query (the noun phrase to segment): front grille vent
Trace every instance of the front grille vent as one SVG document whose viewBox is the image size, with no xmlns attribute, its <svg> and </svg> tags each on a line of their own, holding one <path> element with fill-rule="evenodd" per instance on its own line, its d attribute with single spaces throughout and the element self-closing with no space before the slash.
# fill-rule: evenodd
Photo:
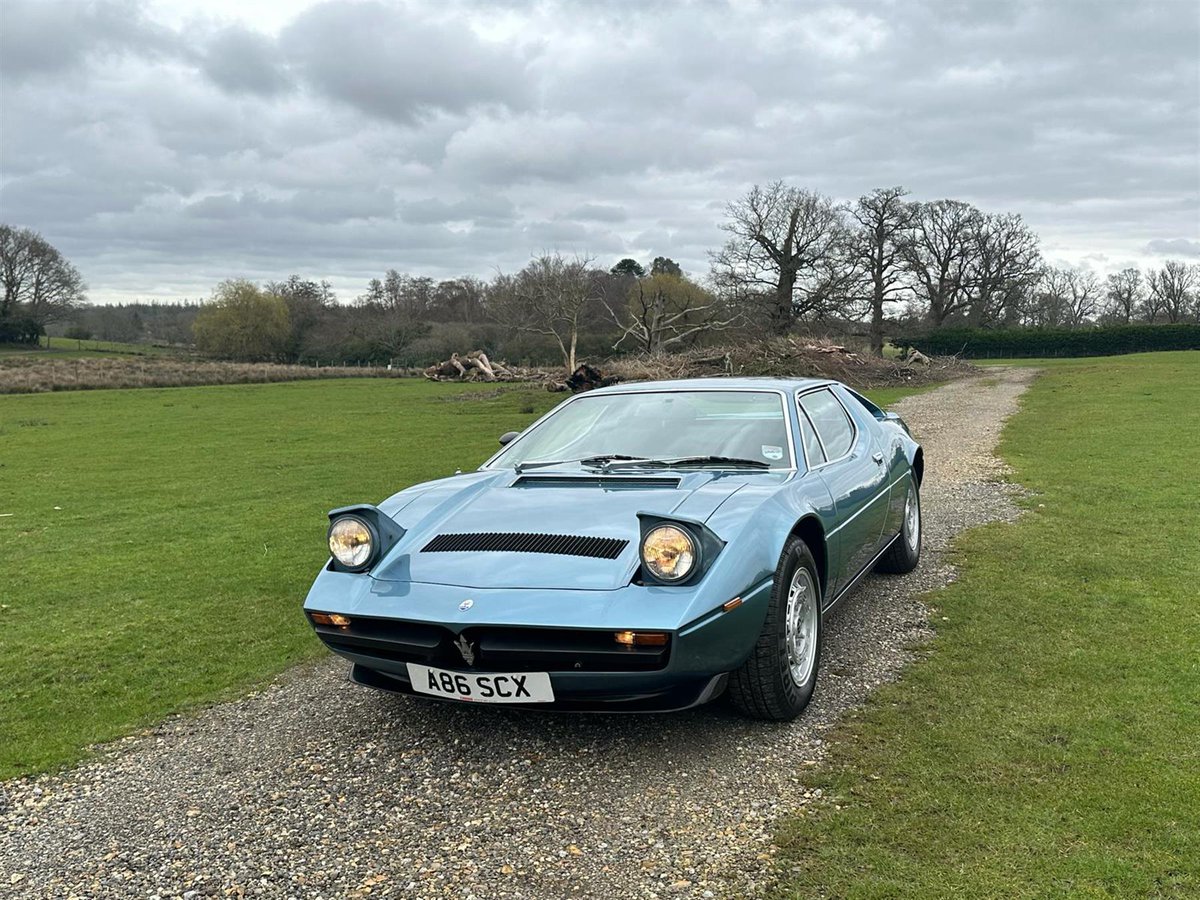
<svg viewBox="0 0 1200 900">
<path fill-rule="evenodd" d="M 438 535 L 422 548 L 422 552 L 519 552 L 588 557 L 613 560 L 618 558 L 628 544 L 628 540 L 613 538 L 533 533 L 464 533 Z"/>
<path fill-rule="evenodd" d="M 616 490 L 637 490 L 674 489 L 679 487 L 680 477 L 660 477 L 601 475 L 588 476 L 582 475 L 557 476 L 553 475 L 524 475 L 515 480 L 511 486 L 515 488 L 598 488 L 611 491 Z"/>
</svg>

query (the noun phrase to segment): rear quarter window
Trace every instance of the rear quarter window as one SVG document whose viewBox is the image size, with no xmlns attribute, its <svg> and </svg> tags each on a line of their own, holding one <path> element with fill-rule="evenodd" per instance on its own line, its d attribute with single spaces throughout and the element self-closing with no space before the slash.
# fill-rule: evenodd
<svg viewBox="0 0 1200 900">
<path fill-rule="evenodd" d="M 848 388 L 843 388 L 845 392 L 874 418 L 881 421 L 885 418 L 885 414 L 882 409 L 860 394 Z"/>
</svg>

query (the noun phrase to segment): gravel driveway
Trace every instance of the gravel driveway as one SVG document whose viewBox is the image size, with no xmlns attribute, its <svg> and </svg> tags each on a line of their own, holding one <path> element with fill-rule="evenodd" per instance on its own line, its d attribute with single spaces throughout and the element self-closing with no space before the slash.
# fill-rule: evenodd
<svg viewBox="0 0 1200 900">
<path fill-rule="evenodd" d="M 349 686 L 344 663 L 332 659 L 294 670 L 261 692 L 108 746 L 92 762 L 56 776 L 11 781 L 0 786 L 0 895 L 15 897 L 358 897 L 705 897 L 744 896 L 768 884 L 774 821 L 812 801 L 802 785 L 807 769 L 820 763 L 828 730 L 881 683 L 895 678 L 910 657 L 906 649 L 928 636 L 927 611 L 915 596 L 948 581 L 953 572 L 943 557 L 947 541 L 963 528 L 1016 514 L 992 447 L 1032 374 L 1008 369 L 908 398 L 897 406 L 926 448 L 925 554 L 919 570 L 907 576 L 871 577 L 832 618 L 817 694 L 808 711 L 794 724 L 770 725 L 740 720 L 720 704 L 679 714 L 655 716 L 570 716 L 421 702 Z"/>
</svg>

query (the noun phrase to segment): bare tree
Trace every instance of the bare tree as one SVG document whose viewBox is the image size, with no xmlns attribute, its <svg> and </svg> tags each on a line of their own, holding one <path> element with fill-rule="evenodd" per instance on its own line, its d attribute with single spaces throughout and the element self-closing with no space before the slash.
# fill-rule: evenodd
<svg viewBox="0 0 1200 900">
<path fill-rule="evenodd" d="M 31 229 L 0 225 L 0 283 L 4 287 L 0 299 L 0 318 L 22 315 L 42 325 L 68 318 L 79 304 L 84 301 L 86 287 L 78 270 L 39 234 Z"/>
<path fill-rule="evenodd" d="M 951 316 L 967 308 L 971 299 L 969 279 L 980 215 L 976 208 L 963 202 L 948 199 L 914 204 L 904 246 L 904 262 L 918 300 L 933 326 L 941 326 Z"/>
<path fill-rule="evenodd" d="M 599 303 L 600 287 L 599 274 L 591 268 L 592 259 L 585 257 L 565 258 L 558 253 L 537 256 L 515 275 L 498 275 L 492 285 L 489 310 L 498 321 L 517 330 L 553 337 L 559 346 L 566 370 L 576 370 L 578 338 L 581 324 Z"/>
<path fill-rule="evenodd" d="M 1027 296 L 1021 308 L 1021 321 L 1024 326 L 1040 328 L 1061 326 L 1065 320 L 1065 302 L 1066 288 L 1062 282 L 1065 277 L 1063 270 L 1047 266 L 1040 272 L 1034 288 Z"/>
<path fill-rule="evenodd" d="M 1105 306 L 1104 315 L 1108 321 L 1121 324 L 1129 324 L 1142 306 L 1145 288 L 1140 270 L 1130 267 L 1108 276 L 1106 280 Z"/>
<path fill-rule="evenodd" d="M 968 296 L 968 317 L 971 325 L 977 327 L 993 324 L 1016 314 L 1018 305 L 1038 278 L 1042 264 L 1038 247 L 1038 238 L 1025 224 L 1018 214 L 979 214 L 972 219 L 972 241 L 963 288 Z"/>
<path fill-rule="evenodd" d="M 432 300 L 431 318 L 438 321 L 471 323 L 482 319 L 487 288 L 486 284 L 477 278 L 466 276 L 439 282 L 434 289 Z"/>
<path fill-rule="evenodd" d="M 614 351 L 627 339 L 631 339 L 646 353 L 658 353 L 679 347 L 700 332 L 719 331 L 731 326 L 741 318 L 740 314 L 731 309 L 712 292 L 681 275 L 658 274 L 636 279 L 630 290 L 625 304 L 616 308 L 606 301 L 605 305 L 612 319 L 623 332 L 613 346 Z"/>
<path fill-rule="evenodd" d="M 1160 270 L 1151 271 L 1148 279 L 1149 293 L 1154 303 L 1154 307 L 1164 315 L 1169 323 L 1178 323 L 1185 320 L 1192 312 L 1196 289 L 1200 282 L 1200 266 L 1187 264 L 1176 260 L 1168 260 Z M 1153 314 L 1150 321 L 1155 321 Z"/>
<path fill-rule="evenodd" d="M 433 305 L 434 283 L 431 278 L 400 273 L 390 268 L 383 279 L 371 279 L 366 292 L 354 301 L 355 314 L 348 324 L 347 339 L 341 350 L 352 358 L 374 358 L 394 361 L 415 341 L 427 335 L 430 330 L 429 313 Z"/>
<path fill-rule="evenodd" d="M 765 187 L 755 185 L 745 196 L 727 206 L 727 221 L 720 227 L 731 236 L 725 245 L 712 259 L 713 280 L 736 303 L 765 300 L 771 332 L 785 334 L 799 318 L 823 311 L 835 293 L 837 271 L 830 261 L 843 250 L 846 233 L 844 210 L 830 198 L 777 181 Z"/>
<path fill-rule="evenodd" d="M 849 214 L 857 224 L 850 235 L 848 245 L 850 258 L 864 278 L 870 311 L 870 346 L 872 353 L 881 357 L 883 348 L 883 321 L 886 304 L 900 299 L 905 287 L 902 281 L 901 253 L 912 209 L 903 199 L 908 193 L 903 187 L 878 188 L 859 199 L 850 209 Z"/>
<path fill-rule="evenodd" d="M 1071 327 L 1080 327 L 1095 318 L 1103 292 L 1099 281 L 1094 273 L 1069 270 L 1067 279 L 1068 293 L 1067 303 L 1068 323 Z"/>
<path fill-rule="evenodd" d="M 428 277 L 402 274 L 393 268 L 386 272 L 383 280 L 373 279 L 369 282 L 367 293 L 358 299 L 357 305 L 382 309 L 401 314 L 414 321 L 423 320 L 434 304 L 434 280 Z"/>
<path fill-rule="evenodd" d="M 1034 327 L 1080 327 L 1096 316 L 1102 292 L 1100 284 L 1094 274 L 1073 269 L 1048 266 L 1042 269 L 1036 286 L 1031 295 L 1031 303 L 1022 311 L 1025 323 Z"/>
</svg>

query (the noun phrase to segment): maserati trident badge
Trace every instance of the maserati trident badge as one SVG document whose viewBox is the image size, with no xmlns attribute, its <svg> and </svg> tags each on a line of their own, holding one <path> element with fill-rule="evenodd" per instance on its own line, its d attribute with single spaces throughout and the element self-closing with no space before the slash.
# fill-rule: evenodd
<svg viewBox="0 0 1200 900">
<path fill-rule="evenodd" d="M 472 608 L 473 604 L 473 600 L 469 598 L 461 602 L 458 607 L 460 611 L 466 611 Z"/>
<path fill-rule="evenodd" d="M 471 644 L 466 640 L 465 636 L 460 635 L 458 641 L 454 643 L 463 658 L 465 663 L 469 666 L 474 664 L 475 655 Z"/>
</svg>

